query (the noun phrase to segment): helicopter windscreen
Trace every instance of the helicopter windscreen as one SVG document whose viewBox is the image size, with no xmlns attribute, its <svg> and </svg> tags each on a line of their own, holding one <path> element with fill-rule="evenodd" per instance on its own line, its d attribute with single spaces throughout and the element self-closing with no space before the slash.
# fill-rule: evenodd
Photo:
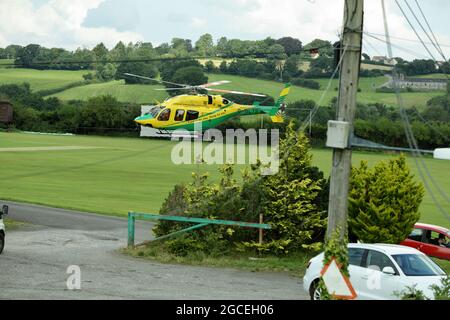
<svg viewBox="0 0 450 320">
<path fill-rule="evenodd" d="M 152 108 L 151 108 L 149 112 L 145 113 L 147 114 L 151 114 L 155 119 L 159 113 L 163 108 L 161 107 L 156 106 Z"/>
</svg>

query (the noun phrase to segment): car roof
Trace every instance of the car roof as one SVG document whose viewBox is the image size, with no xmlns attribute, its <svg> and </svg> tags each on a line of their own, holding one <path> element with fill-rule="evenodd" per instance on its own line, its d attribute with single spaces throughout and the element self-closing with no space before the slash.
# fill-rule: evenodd
<svg viewBox="0 0 450 320">
<path fill-rule="evenodd" d="M 353 248 L 370 249 L 380 251 L 385 253 L 388 254 L 422 254 L 421 252 L 411 247 L 401 245 L 389 244 L 385 244 L 379 243 L 375 244 L 355 243 L 350 243 L 347 248 Z"/>
<path fill-rule="evenodd" d="M 434 231 L 439 231 L 445 233 L 449 233 L 449 229 L 439 226 L 429 224 L 421 223 L 416 223 L 415 226 L 415 228 L 419 228 L 428 229 Z"/>
</svg>

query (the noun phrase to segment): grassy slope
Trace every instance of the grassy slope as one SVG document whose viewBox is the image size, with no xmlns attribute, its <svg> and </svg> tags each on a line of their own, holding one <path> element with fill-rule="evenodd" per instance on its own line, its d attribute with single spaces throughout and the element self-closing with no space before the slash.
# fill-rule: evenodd
<svg viewBox="0 0 450 320">
<path fill-rule="evenodd" d="M 6 67 L 4 66 L 10 64 L 14 63 L 14 59 L 0 59 L 0 68 Z M 9 67 L 8 65 L 7 67 Z"/>
<path fill-rule="evenodd" d="M 112 81 L 107 83 L 95 84 L 70 89 L 54 95 L 64 100 L 79 99 L 85 100 L 89 97 L 95 96 L 101 94 L 111 94 L 121 101 L 141 103 L 152 103 L 156 100 L 160 101 L 165 99 L 167 95 L 165 91 L 155 91 L 154 88 L 162 88 L 158 85 L 127 85 L 120 81 Z M 217 74 L 209 74 L 209 81 L 226 80 L 233 82 L 219 88 L 237 90 L 249 92 L 258 92 L 267 94 L 277 97 L 283 85 L 276 82 L 229 75 Z M 391 104 L 396 104 L 396 98 L 395 94 L 389 93 L 375 93 L 374 88 L 387 81 L 385 77 L 378 77 L 374 78 L 361 78 L 359 87 L 363 90 L 358 94 L 358 102 L 371 103 L 377 102 Z M 291 102 L 303 99 L 310 99 L 318 102 L 328 81 L 327 79 L 317 79 L 321 85 L 321 90 L 315 90 L 304 88 L 294 86 L 287 100 Z M 431 97 L 442 94 L 442 92 L 415 92 L 411 93 L 404 93 L 403 97 L 407 106 L 423 106 Z M 338 80 L 333 80 L 330 90 L 326 95 L 322 104 L 327 104 L 333 97 L 337 96 L 337 92 Z"/>
<path fill-rule="evenodd" d="M 437 73 L 433 74 L 423 75 L 413 76 L 416 78 L 425 78 L 442 79 L 448 79 L 446 78 L 450 76 L 448 74 L 440 73 Z"/>
<path fill-rule="evenodd" d="M 122 79 L 118 81 L 114 81 L 103 83 L 87 85 L 66 90 L 53 96 L 57 97 L 63 100 L 83 100 L 100 95 L 111 95 L 115 97 L 120 101 L 140 103 L 142 104 L 155 103 L 155 100 L 162 101 L 168 96 L 166 91 L 158 91 L 152 89 L 163 88 L 161 85 L 126 85 Z"/>
<path fill-rule="evenodd" d="M 26 82 L 30 83 L 32 90 L 37 91 L 58 88 L 71 83 L 83 80 L 82 75 L 86 73 L 86 71 L 72 71 L 50 70 L 17 69 L 10 69 L 0 68 L 0 84 L 20 84 Z"/>
<path fill-rule="evenodd" d="M 213 179 L 217 178 L 217 165 L 203 165 L 198 168 L 196 165 L 174 165 L 171 160 L 171 151 L 176 142 L 141 139 L 100 137 L 88 136 L 53 136 L 10 133 L 0 133 L 0 147 L 49 146 L 68 145 L 85 146 L 100 146 L 104 149 L 56 151 L 22 152 L 0 152 L 0 162 L 2 166 L 2 183 L 0 189 L 0 198 L 40 203 L 60 207 L 124 215 L 130 210 L 152 212 L 156 212 L 164 199 L 175 184 L 190 181 L 191 172 L 198 169 L 202 172 L 209 171 Z M 447 194 L 450 193 L 450 162 L 442 160 L 425 159 L 432 174 Z M 427 194 L 421 207 L 422 221 L 450 227 L 449 223 L 434 207 L 430 198 Z M 331 151 L 323 149 L 313 150 L 313 163 L 329 174 L 331 159 Z M 371 164 L 392 156 L 383 154 L 354 152 L 353 163 L 366 159 Z M 413 159 L 408 160 L 414 172 L 416 172 Z M 450 210 L 449 204 L 445 209 Z"/>
</svg>

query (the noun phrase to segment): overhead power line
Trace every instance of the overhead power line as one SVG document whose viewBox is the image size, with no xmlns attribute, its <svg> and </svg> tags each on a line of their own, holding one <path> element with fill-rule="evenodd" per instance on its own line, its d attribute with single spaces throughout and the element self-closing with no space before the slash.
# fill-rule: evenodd
<svg viewBox="0 0 450 320">
<path fill-rule="evenodd" d="M 401 117 L 404 123 L 405 134 L 410 148 L 414 150 L 413 157 L 420 176 L 435 205 L 442 214 L 450 221 L 450 215 L 442 206 L 437 199 L 436 196 L 428 183 L 430 181 L 446 201 L 450 203 L 448 196 L 443 192 L 430 173 L 423 159 L 416 140 L 413 133 L 404 105 L 403 97 L 400 92 L 398 83 L 399 79 L 398 73 L 395 64 L 392 71 L 394 87 L 399 107 Z M 393 58 L 392 47 L 389 32 L 389 30 L 384 1 L 384 0 L 381 1 L 382 6 L 385 34 L 388 52 L 390 58 Z M 399 5 L 397 1 L 395 2 Z"/>
<path fill-rule="evenodd" d="M 89 65 L 93 64 L 116 63 L 150 62 L 158 62 L 184 60 L 191 60 L 208 59 L 215 60 L 220 59 L 224 60 L 231 59 L 250 59 L 255 57 L 253 56 L 258 56 L 255 58 L 267 58 L 274 54 L 273 52 L 257 52 L 253 54 L 250 53 L 241 55 L 234 55 L 230 57 L 212 56 L 200 56 L 178 57 L 162 57 L 152 58 L 130 59 L 107 59 L 90 61 L 82 60 L 71 61 L 69 60 L 66 61 L 62 60 L 44 61 L 40 61 L 32 62 L 28 64 L 17 62 L 2 64 L 2 66 L 26 66 L 31 65 L 35 66 L 56 65 L 63 65 L 84 64 Z M 292 54 L 297 54 L 314 51 L 319 51 L 326 48 L 333 48 L 327 45 L 326 46 L 314 47 L 306 49 L 302 49 L 297 51 L 292 52 Z"/>
<path fill-rule="evenodd" d="M 407 38 L 401 37 L 391 36 L 391 39 L 399 40 L 403 41 L 416 43 L 420 43 L 420 41 L 418 40 Z M 384 34 L 380 33 L 376 33 L 368 31 L 364 31 L 365 34 L 367 35 L 380 36 L 384 36 Z M 441 42 L 440 46 L 443 47 L 449 47 L 450 49 L 450 44 L 442 44 Z M 427 44 L 433 44 L 430 42 L 424 42 Z"/>
</svg>

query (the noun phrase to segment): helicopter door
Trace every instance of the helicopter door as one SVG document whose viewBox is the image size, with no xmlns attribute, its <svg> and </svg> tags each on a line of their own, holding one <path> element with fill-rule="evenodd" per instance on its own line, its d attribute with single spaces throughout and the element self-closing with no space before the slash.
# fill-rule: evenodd
<svg viewBox="0 0 450 320">
<path fill-rule="evenodd" d="M 177 109 L 174 118 L 175 121 L 183 121 L 185 112 L 185 110 L 181 109 Z"/>
<path fill-rule="evenodd" d="M 161 112 L 158 117 L 157 119 L 160 121 L 168 121 L 170 117 L 171 111 L 171 110 L 167 108 L 162 111 Z"/>
</svg>

